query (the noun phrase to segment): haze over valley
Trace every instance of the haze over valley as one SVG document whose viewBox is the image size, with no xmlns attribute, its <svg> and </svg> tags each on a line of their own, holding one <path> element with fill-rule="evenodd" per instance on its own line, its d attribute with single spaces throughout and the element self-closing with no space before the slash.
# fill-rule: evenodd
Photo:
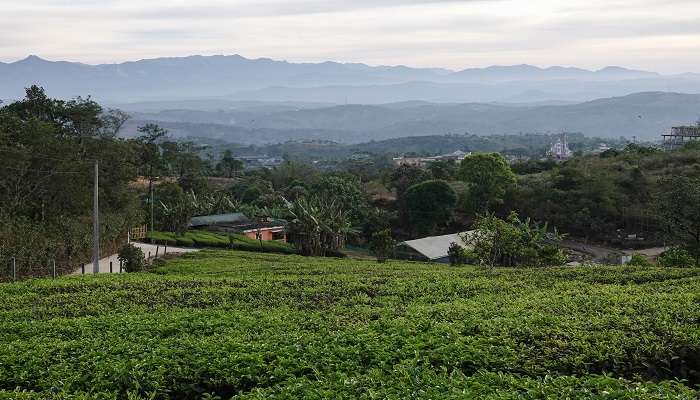
<svg viewBox="0 0 700 400">
<path fill-rule="evenodd" d="M 568 131 L 603 137 L 636 136 L 650 141 L 674 124 L 691 123 L 698 119 L 700 98 L 700 75 L 692 73 L 668 75 L 619 67 L 607 67 L 595 70 L 558 66 L 543 68 L 528 65 L 498 66 L 452 70 L 441 68 L 414 68 L 403 66 L 373 66 L 355 63 L 293 63 L 265 58 L 253 59 L 233 56 L 197 56 L 149 59 L 122 63 L 93 65 L 64 61 L 49 61 L 33 55 L 12 63 L 0 63 L 0 98 L 12 99 L 21 97 L 25 87 L 37 84 L 56 97 L 69 98 L 87 95 L 130 113 L 131 117 L 122 134 L 134 135 L 137 126 L 145 122 L 158 122 L 178 137 L 205 137 L 246 144 L 273 143 L 294 140 L 320 139 L 350 143 L 407 136 L 471 133 L 483 135 L 528 132 L 546 133 Z"/>
</svg>

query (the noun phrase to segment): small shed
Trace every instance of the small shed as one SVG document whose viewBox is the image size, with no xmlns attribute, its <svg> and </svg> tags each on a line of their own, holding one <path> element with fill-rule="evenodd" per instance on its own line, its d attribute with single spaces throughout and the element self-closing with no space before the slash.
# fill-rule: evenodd
<svg viewBox="0 0 700 400">
<path fill-rule="evenodd" d="M 190 220 L 188 227 L 193 228 L 219 232 L 243 234 L 253 239 L 260 240 L 274 240 L 286 242 L 286 221 L 277 219 L 266 218 L 254 220 L 241 213 L 229 213 L 194 217 Z"/>
<path fill-rule="evenodd" d="M 401 259 L 419 261 L 429 261 L 443 263 L 449 263 L 448 251 L 451 243 L 456 243 L 464 247 L 468 246 L 462 239 L 461 235 L 469 235 L 471 231 L 466 232 L 456 233 L 438 236 L 434 236 L 402 242 L 397 245 L 395 254 L 396 258 Z"/>
</svg>

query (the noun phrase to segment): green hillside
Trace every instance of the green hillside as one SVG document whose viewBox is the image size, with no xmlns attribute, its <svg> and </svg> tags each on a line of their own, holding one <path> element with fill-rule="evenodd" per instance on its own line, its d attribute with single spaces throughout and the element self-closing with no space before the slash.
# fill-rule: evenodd
<svg viewBox="0 0 700 400">
<path fill-rule="evenodd" d="M 68 277 L 0 284 L 0 399 L 58 398 L 198 398 L 210 395 L 220 398 L 428 398 L 555 399 L 567 398 L 662 399 L 694 399 L 699 393 L 692 388 L 700 382 L 700 269 L 606 267 L 485 270 L 481 268 L 393 262 L 385 263 L 224 251 L 205 251 L 169 261 L 152 273 Z"/>
</svg>

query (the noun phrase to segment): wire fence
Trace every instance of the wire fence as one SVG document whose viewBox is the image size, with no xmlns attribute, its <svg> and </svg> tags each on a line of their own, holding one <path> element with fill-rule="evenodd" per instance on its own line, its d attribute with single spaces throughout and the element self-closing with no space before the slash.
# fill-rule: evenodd
<svg viewBox="0 0 700 400">
<path fill-rule="evenodd" d="M 33 257 L 16 257 L 4 255 L 0 255 L 0 282 L 10 282 L 33 278 L 56 278 L 63 275 L 76 274 L 92 274 L 94 266 L 91 262 L 77 264 L 73 262 L 58 262 L 53 259 L 41 259 Z M 100 259 L 99 264 L 98 273 L 121 273 L 126 272 L 123 261 L 118 258 L 116 254 L 111 254 Z M 151 265 L 155 260 L 168 254 L 168 245 L 166 241 L 161 243 L 156 243 L 148 244 L 148 248 L 142 249 L 146 264 Z"/>
</svg>

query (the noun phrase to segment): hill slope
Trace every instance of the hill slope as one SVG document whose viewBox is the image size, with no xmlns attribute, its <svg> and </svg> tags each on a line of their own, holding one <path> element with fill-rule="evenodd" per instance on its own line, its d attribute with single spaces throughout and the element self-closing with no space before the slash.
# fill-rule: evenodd
<svg viewBox="0 0 700 400">
<path fill-rule="evenodd" d="M 463 104 L 403 103 L 396 105 L 349 105 L 276 111 L 210 111 L 170 110 L 147 113 L 134 113 L 125 134 L 134 134 L 136 126 L 147 121 L 157 121 L 179 136 L 202 136 L 223 139 L 233 142 L 255 144 L 304 139 L 324 139 L 350 143 L 413 136 L 472 133 L 482 135 L 527 132 L 581 132 L 587 135 L 605 137 L 634 136 L 646 140 L 655 140 L 672 126 L 693 123 L 700 117 L 700 95 L 659 92 L 648 92 L 575 104 L 536 106 L 522 106 L 470 103 Z"/>
</svg>

